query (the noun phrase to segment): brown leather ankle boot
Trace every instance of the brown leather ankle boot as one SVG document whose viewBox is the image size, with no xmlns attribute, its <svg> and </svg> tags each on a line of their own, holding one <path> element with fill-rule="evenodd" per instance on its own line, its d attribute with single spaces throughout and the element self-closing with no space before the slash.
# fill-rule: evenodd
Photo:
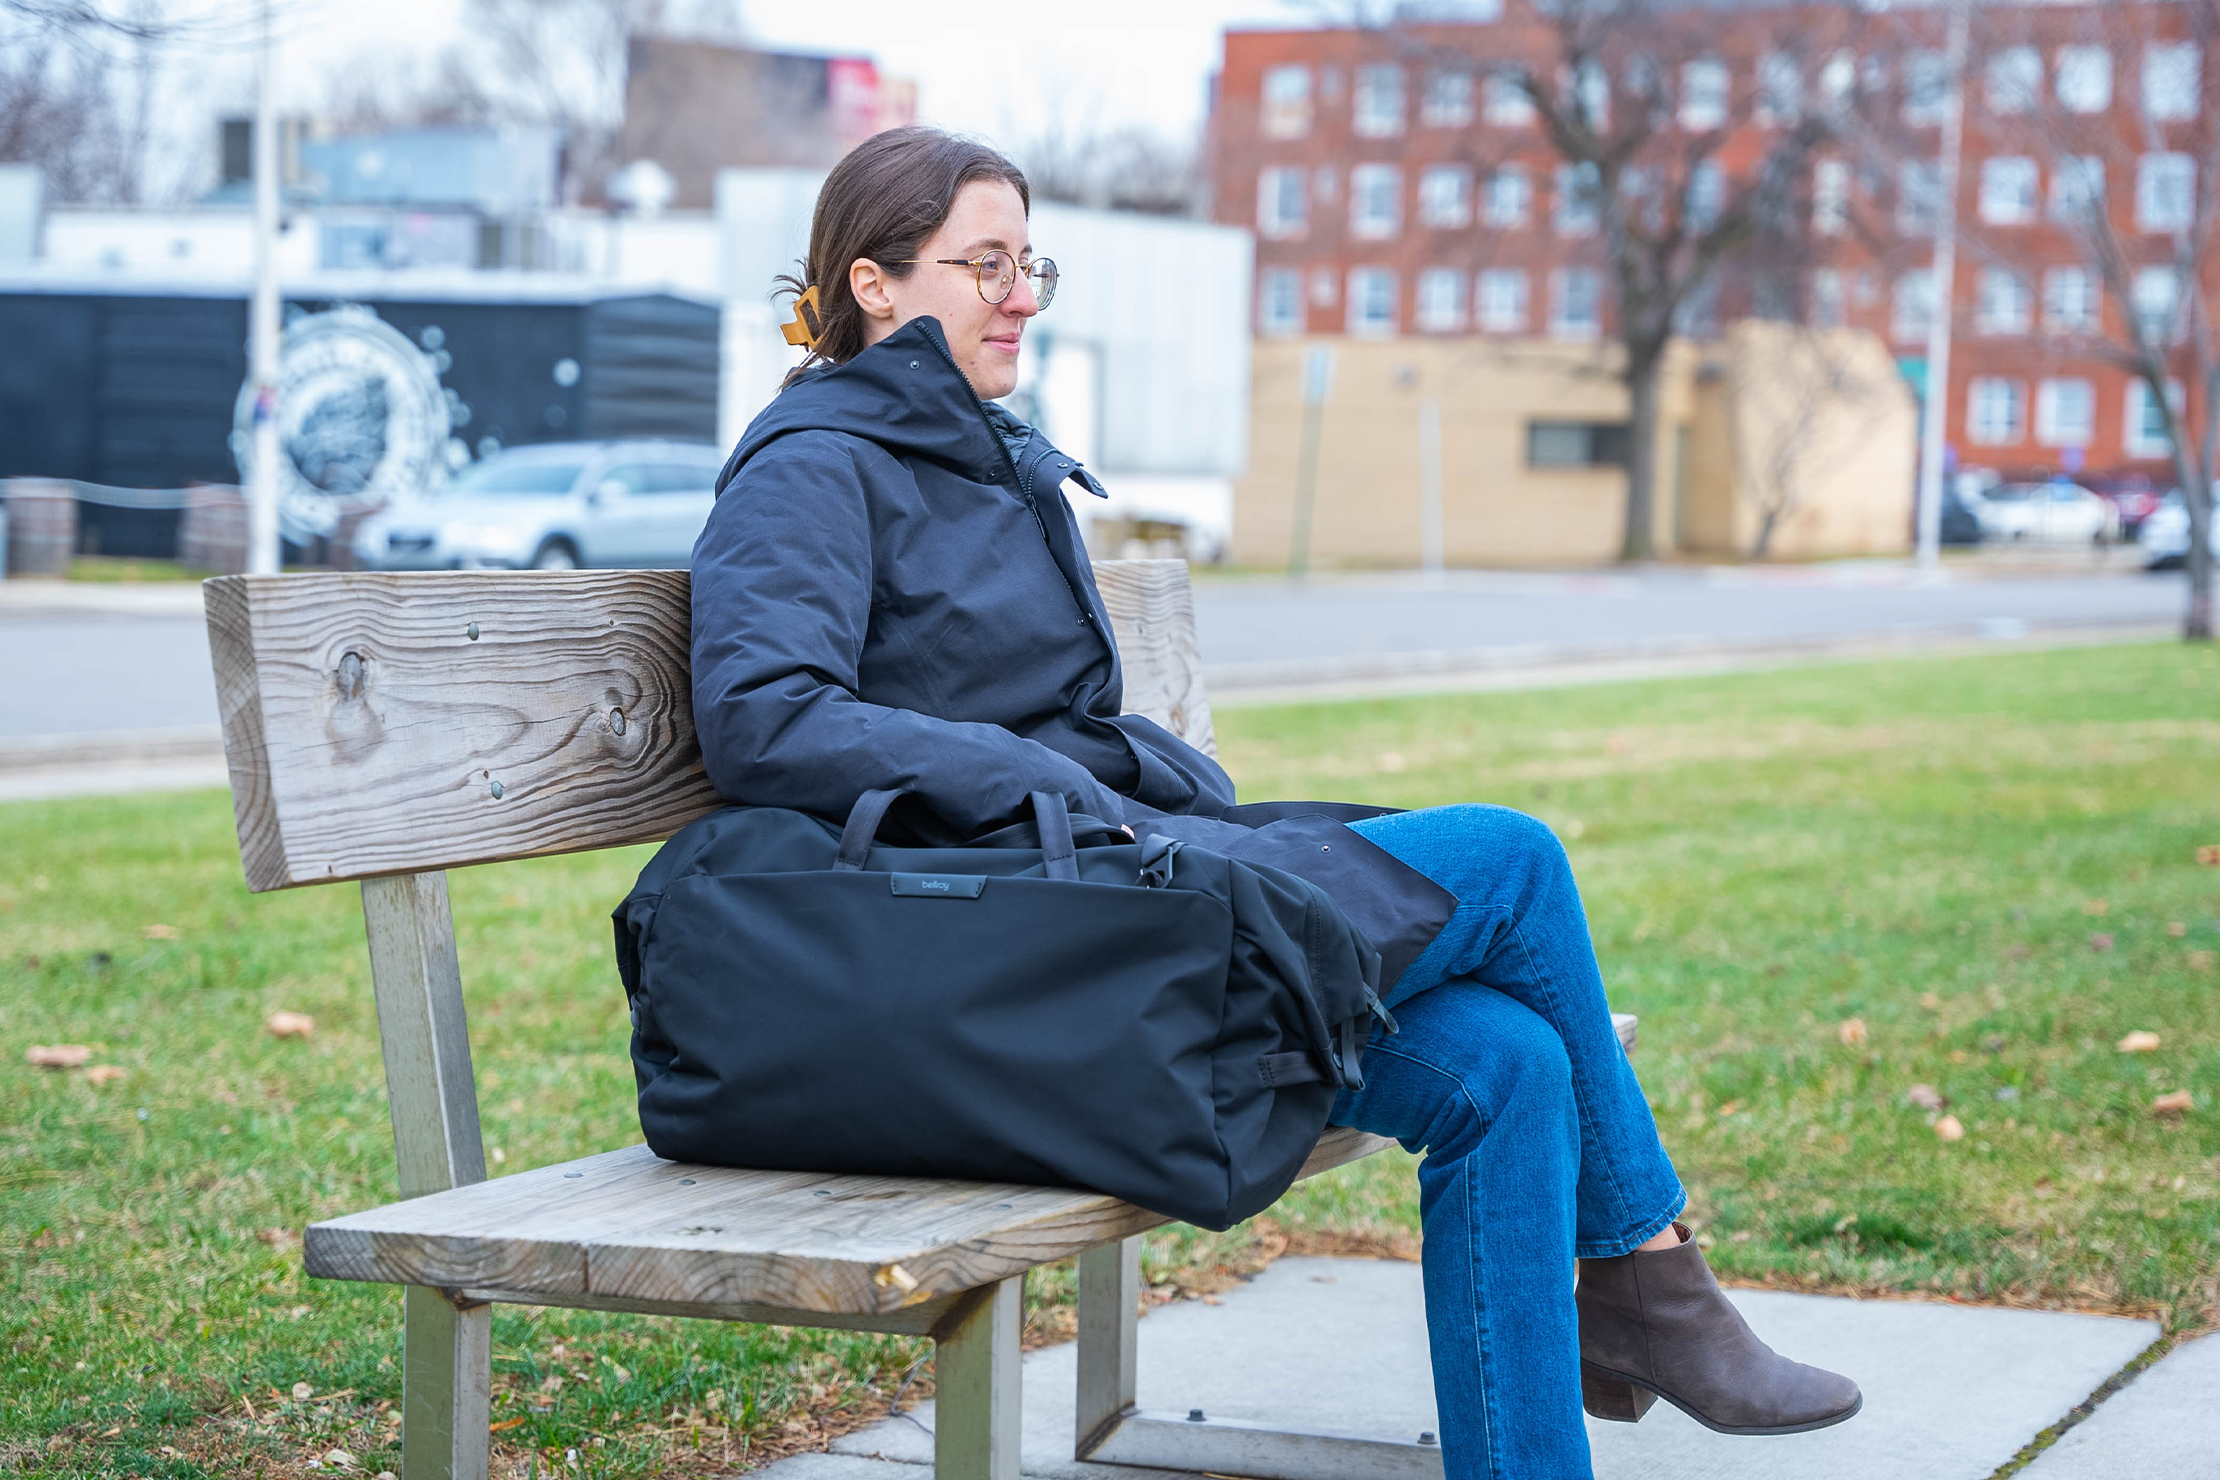
<svg viewBox="0 0 2220 1480">
<path fill-rule="evenodd" d="M 1660 1396 L 1712 1430 L 1731 1434 L 1791 1434 L 1830 1426 L 1856 1414 L 1863 1403 L 1859 1387 L 1846 1377 L 1784 1359 L 1758 1339 L 1721 1292 L 1695 1241 L 1676 1223 L 1683 1240 L 1676 1248 L 1580 1261 L 1577 1291 L 1583 1403 L 1588 1414 L 1601 1419 L 1634 1423 Z"/>
</svg>

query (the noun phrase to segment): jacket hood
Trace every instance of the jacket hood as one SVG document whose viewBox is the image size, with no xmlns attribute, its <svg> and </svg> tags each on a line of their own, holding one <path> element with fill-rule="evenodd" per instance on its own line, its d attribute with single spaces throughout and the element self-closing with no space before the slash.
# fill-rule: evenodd
<svg viewBox="0 0 2220 1480">
<path fill-rule="evenodd" d="M 841 365 L 814 370 L 786 388 L 750 423 L 716 482 L 720 494 L 750 458 L 781 436 L 808 430 L 837 431 L 873 440 L 898 455 L 920 457 L 943 463 L 983 482 L 1001 478 L 1005 453 L 982 411 L 983 404 L 954 363 L 938 320 L 922 315 Z"/>
</svg>

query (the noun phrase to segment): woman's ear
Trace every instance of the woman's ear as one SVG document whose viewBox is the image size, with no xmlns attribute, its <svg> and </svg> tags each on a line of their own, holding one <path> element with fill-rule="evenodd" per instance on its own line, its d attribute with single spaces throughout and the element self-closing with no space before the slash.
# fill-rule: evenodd
<svg viewBox="0 0 2220 1480">
<path fill-rule="evenodd" d="M 891 328 L 896 311 L 890 291 L 892 279 L 877 263 L 867 258 L 858 258 L 851 265 L 849 272 L 851 294 L 864 318 L 883 328 Z"/>
</svg>

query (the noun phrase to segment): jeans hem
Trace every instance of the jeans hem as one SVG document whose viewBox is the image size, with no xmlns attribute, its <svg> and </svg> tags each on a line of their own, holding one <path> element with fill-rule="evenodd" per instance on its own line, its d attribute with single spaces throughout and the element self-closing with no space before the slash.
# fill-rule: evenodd
<svg viewBox="0 0 2220 1480">
<path fill-rule="evenodd" d="M 1639 1230 L 1618 1240 L 1575 1242 L 1575 1258 L 1587 1259 L 1620 1257 L 1632 1252 L 1674 1224 L 1686 1209 L 1687 1197 L 1685 1189 L 1678 1189 L 1669 1211 L 1638 1226 Z"/>
</svg>

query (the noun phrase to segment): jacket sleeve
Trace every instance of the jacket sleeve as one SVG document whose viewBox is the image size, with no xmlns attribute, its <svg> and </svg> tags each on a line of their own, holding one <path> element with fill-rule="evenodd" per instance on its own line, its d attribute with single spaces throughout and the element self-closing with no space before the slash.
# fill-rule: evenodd
<svg viewBox="0 0 2220 1480">
<path fill-rule="evenodd" d="M 722 491 L 692 555 L 692 685 L 695 723 L 708 776 L 721 794 L 740 803 L 789 807 L 838 818 L 869 789 L 910 787 L 950 825 L 972 835 L 1009 820 L 1035 790 L 1061 794 L 1073 810 L 1112 820 L 1121 817 L 1124 800 L 1078 762 L 995 724 L 952 721 L 859 698 L 858 669 L 874 605 L 873 522 L 855 441 L 835 433 L 807 431 L 787 435 L 754 455 Z"/>
</svg>

